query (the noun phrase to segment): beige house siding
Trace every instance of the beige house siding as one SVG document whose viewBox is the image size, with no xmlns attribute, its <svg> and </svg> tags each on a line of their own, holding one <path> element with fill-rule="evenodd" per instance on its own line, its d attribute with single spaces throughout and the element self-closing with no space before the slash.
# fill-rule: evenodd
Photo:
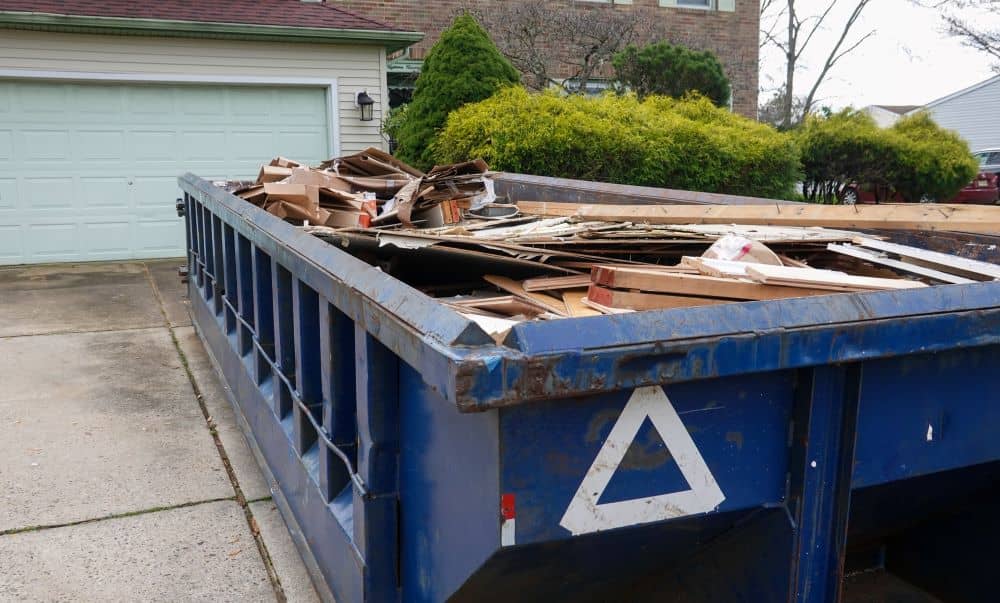
<svg viewBox="0 0 1000 603">
<path fill-rule="evenodd" d="M 386 147 L 379 130 L 382 116 L 387 109 L 384 48 L 374 45 L 348 45 L 262 42 L 152 37 L 95 35 L 7 30 L 0 30 L 0 72 L 66 72 L 200 78 L 221 77 L 231 83 L 237 79 L 270 78 L 337 81 L 336 110 L 338 114 L 340 153 L 349 153 L 371 146 Z M 364 89 L 376 101 L 374 122 L 362 122 L 354 101 L 356 93 Z"/>
</svg>

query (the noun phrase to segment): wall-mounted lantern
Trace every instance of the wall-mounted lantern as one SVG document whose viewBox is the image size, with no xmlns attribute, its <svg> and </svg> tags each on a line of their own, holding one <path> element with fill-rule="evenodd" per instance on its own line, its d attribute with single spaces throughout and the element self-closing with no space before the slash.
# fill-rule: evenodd
<svg viewBox="0 0 1000 603">
<path fill-rule="evenodd" d="M 356 105 L 360 108 L 361 114 L 361 121 L 373 121 L 374 118 L 373 113 L 375 101 L 367 94 L 367 91 L 363 91 L 356 94 Z"/>
</svg>

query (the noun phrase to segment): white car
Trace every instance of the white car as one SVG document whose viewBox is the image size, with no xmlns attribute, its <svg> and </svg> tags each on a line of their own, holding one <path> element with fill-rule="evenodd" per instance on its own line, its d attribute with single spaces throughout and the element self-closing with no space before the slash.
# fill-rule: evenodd
<svg viewBox="0 0 1000 603">
<path fill-rule="evenodd" d="M 980 162 L 980 172 L 987 173 L 1000 174 L 1000 148 L 992 148 L 973 152 L 973 156 Z"/>
</svg>

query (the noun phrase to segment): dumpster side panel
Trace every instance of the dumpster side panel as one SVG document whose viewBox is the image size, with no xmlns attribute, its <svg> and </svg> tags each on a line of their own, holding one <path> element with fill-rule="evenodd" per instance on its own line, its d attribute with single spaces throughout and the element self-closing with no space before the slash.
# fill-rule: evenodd
<svg viewBox="0 0 1000 603">
<path fill-rule="evenodd" d="M 583 398 L 564 399 L 501 410 L 503 446 L 503 494 L 514 494 L 517 504 L 516 544 L 560 539 L 581 534 L 693 516 L 714 511 L 732 511 L 779 503 L 784 498 L 788 463 L 788 427 L 795 389 L 794 372 L 780 372 L 726 379 L 640 388 Z"/>
<path fill-rule="evenodd" d="M 403 364 L 400 378 L 401 406 L 400 496 L 401 511 L 400 526 L 402 597 L 404 601 L 444 601 L 456 591 L 500 545 L 500 520 L 498 410 L 465 415 L 431 389 L 416 370 Z"/>
<path fill-rule="evenodd" d="M 920 475 L 1000 460 L 1000 438 L 997 433 L 1000 417 L 1000 346 L 982 347 L 872 361 L 865 364 L 861 395 L 857 445 L 853 475 L 853 487 L 859 488 L 912 478 Z"/>
</svg>

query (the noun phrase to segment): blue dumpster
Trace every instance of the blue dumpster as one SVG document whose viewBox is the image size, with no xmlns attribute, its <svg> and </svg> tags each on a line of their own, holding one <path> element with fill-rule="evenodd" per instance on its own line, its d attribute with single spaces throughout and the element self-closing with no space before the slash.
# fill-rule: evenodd
<svg viewBox="0 0 1000 603">
<path fill-rule="evenodd" d="M 500 346 L 471 321 L 353 256 L 189 174 L 180 178 L 187 227 L 190 299 L 196 326 L 227 384 L 255 449 L 275 482 L 274 494 L 314 569 L 338 601 L 773 601 L 901 600 L 997 601 L 993 580 L 1000 528 L 1000 281 L 521 323 Z M 997 259 L 996 246 L 968 244 L 984 259 Z"/>
</svg>

